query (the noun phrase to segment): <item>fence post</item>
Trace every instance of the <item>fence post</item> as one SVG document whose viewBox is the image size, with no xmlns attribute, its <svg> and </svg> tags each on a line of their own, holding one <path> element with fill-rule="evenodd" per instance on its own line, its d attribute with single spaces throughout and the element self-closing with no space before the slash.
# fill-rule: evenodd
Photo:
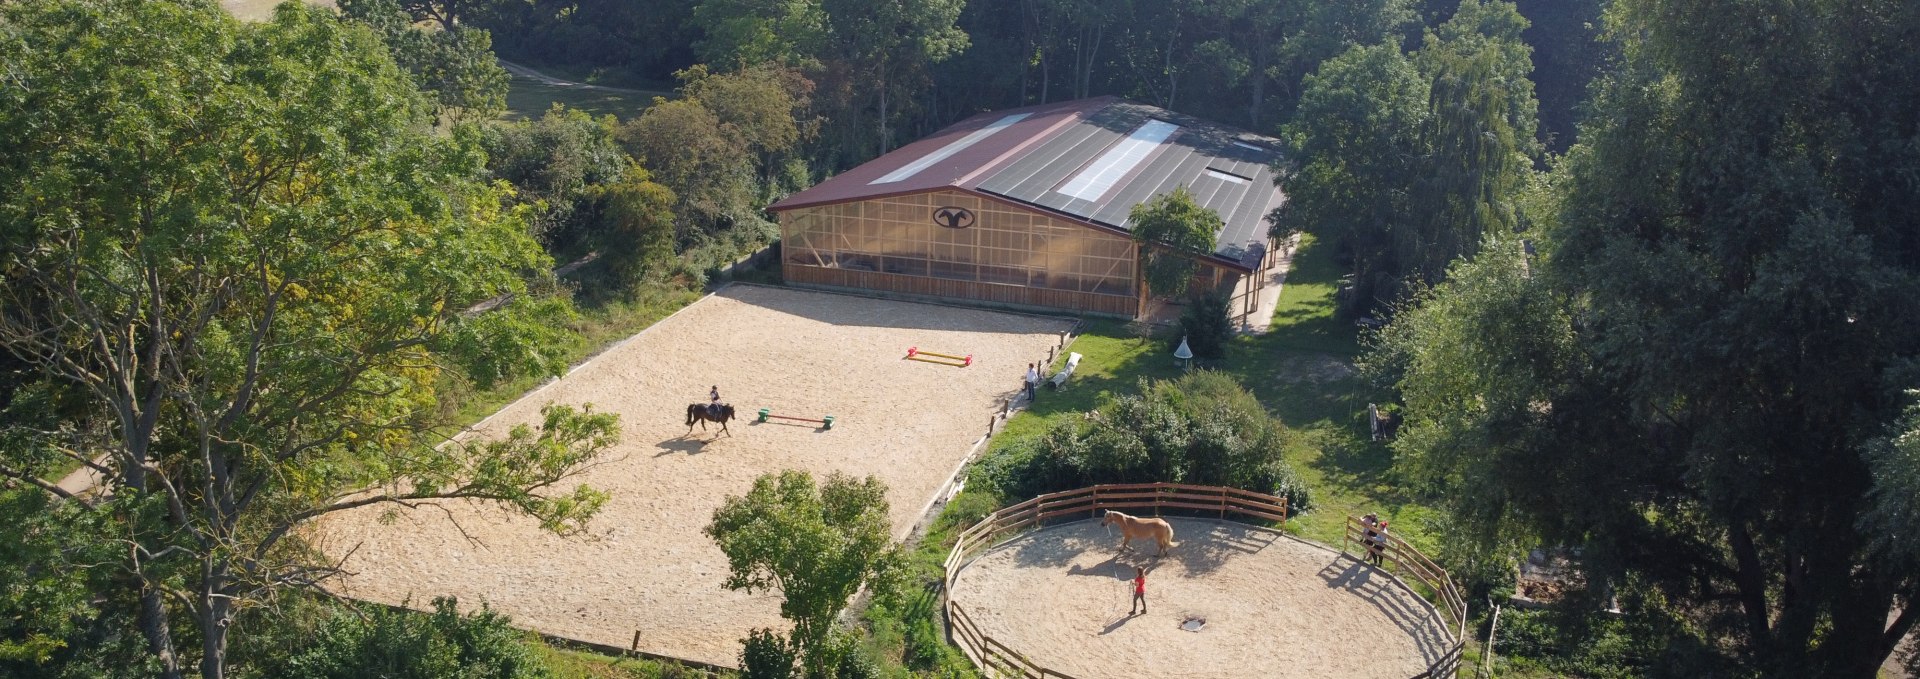
<svg viewBox="0 0 1920 679">
<path fill-rule="evenodd" d="M 993 434 L 994 426 L 996 419 L 995 417 L 990 415 L 986 433 L 986 437 L 990 438 Z"/>
</svg>

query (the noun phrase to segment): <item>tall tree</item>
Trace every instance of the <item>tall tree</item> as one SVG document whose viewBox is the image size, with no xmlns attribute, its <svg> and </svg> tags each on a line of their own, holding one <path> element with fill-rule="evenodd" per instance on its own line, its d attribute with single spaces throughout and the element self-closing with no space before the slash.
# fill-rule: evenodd
<svg viewBox="0 0 1920 679">
<path fill-rule="evenodd" d="M 1413 288 L 1438 282 L 1454 258 L 1474 253 L 1485 236 L 1510 233 L 1522 223 L 1517 200 L 1533 173 L 1532 158 L 1538 153 L 1528 47 L 1520 40 L 1526 22 L 1508 1 L 1462 0 L 1452 18 L 1426 37 L 1422 49 L 1408 57 L 1394 43 L 1355 49 L 1327 63 L 1310 79 L 1297 116 L 1284 132 L 1295 153 L 1295 165 L 1280 177 L 1293 199 L 1275 212 L 1276 230 L 1310 230 L 1337 235 L 1356 275 L 1353 311 L 1366 312 L 1377 304 L 1402 300 Z"/>
<path fill-rule="evenodd" d="M 856 479 L 835 473 L 819 484 L 806 472 L 790 471 L 759 476 L 746 496 L 729 496 L 705 530 L 728 556 L 731 572 L 726 587 L 750 592 L 778 590 L 782 594 L 781 615 L 794 624 L 792 640 L 808 666 L 808 676 L 820 676 L 831 662 L 828 641 L 834 620 L 852 595 L 865 585 L 884 592 L 886 579 L 897 576 L 903 554 L 892 542 L 885 486 L 875 478 Z"/>
<path fill-rule="evenodd" d="M 1530 49 L 1521 38 L 1527 24 L 1512 3 L 1495 0 L 1462 0 L 1450 20 L 1428 35 L 1416 61 L 1431 79 L 1429 113 L 1423 135 L 1430 165 L 1416 181 L 1410 223 L 1395 235 L 1403 266 L 1427 285 L 1438 281 L 1453 258 L 1474 252 L 1484 238 L 1512 231 L 1519 225 L 1516 199 L 1532 171 L 1532 158 L 1539 153 L 1534 134 L 1537 114 L 1531 79 Z"/>
<path fill-rule="evenodd" d="M 84 415 L 59 429 L 37 421 L 5 421 L 8 437 L 36 443 L 0 448 L 0 474 L 110 516 L 145 640 L 162 676 L 177 677 L 194 657 L 206 679 L 228 676 L 227 646 L 237 612 L 284 588 L 312 586 L 335 571 L 297 543 L 299 529 L 332 512 L 374 505 L 459 497 L 500 503 L 536 517 L 555 531 L 577 528 L 596 511 L 604 496 L 586 487 L 558 489 L 618 436 L 613 417 L 554 407 L 540 428 L 517 428 L 503 440 L 446 443 L 435 418 L 436 385 L 448 370 L 479 377 L 559 368 L 537 350 L 554 332 L 530 313 L 556 307 L 524 293 L 498 312 L 467 319 L 457 312 L 483 299 L 530 289 L 522 275 L 551 265 L 512 213 L 500 211 L 501 190 L 476 180 L 481 155 L 469 130 L 442 137 L 428 132 L 428 107 L 373 33 L 293 2 L 280 6 L 271 23 L 242 25 L 208 3 L 30 0 L 0 6 L 0 20 L 21 40 L 0 41 L 0 58 L 19 87 L 0 88 L 0 345 L 33 368 L 36 380 L 67 385 L 84 396 Z M 100 495 L 81 497 L 41 478 L 32 463 L 49 449 L 101 475 Z M 190 623 L 196 651 L 175 648 L 174 624 Z"/>
<path fill-rule="evenodd" d="M 1282 135 L 1290 150 L 1292 163 L 1279 177 L 1290 198 L 1272 215 L 1276 232 L 1310 231 L 1328 237 L 1348 253 L 1355 278 L 1357 301 L 1391 295 L 1405 267 L 1393 245 L 1393 230 L 1403 224 L 1410 212 L 1413 185 L 1418 179 L 1424 158 L 1422 131 L 1426 128 L 1430 83 L 1394 44 L 1355 47 L 1322 65 L 1305 83 L 1305 89 L 1294 121 L 1283 128 Z"/>
<path fill-rule="evenodd" d="M 1169 297 L 1178 297 L 1187 293 L 1198 266 L 1197 259 L 1211 255 L 1216 247 L 1215 236 L 1223 222 L 1217 213 L 1199 204 L 1184 186 L 1133 207 L 1128 220 L 1132 238 L 1138 244 L 1144 281 L 1152 294 Z"/>
<path fill-rule="evenodd" d="M 338 3 L 342 17 L 372 27 L 388 46 L 395 61 L 413 75 L 419 88 L 433 94 L 437 112 L 458 120 L 485 120 L 499 115 L 504 109 L 510 75 L 496 62 L 489 32 L 480 29 L 461 27 L 427 30 L 414 25 L 397 0 L 342 0 Z"/>
<path fill-rule="evenodd" d="M 1431 468 L 1444 497 L 1476 500 L 1455 513 L 1481 537 L 1518 535 L 1584 545 L 1593 583 L 1648 582 L 1748 672 L 1769 676 L 1869 677 L 1920 618 L 1920 569 L 1911 557 L 1913 455 L 1906 451 L 1912 390 L 1920 380 L 1920 233 L 1903 207 L 1919 200 L 1920 136 L 1920 57 L 1905 46 L 1920 32 L 1920 5 L 1895 2 L 1748 0 L 1708 5 L 1674 0 L 1615 0 L 1608 31 L 1619 40 L 1623 63 L 1599 85 L 1591 119 L 1558 179 L 1558 223 L 1542 226 L 1538 264 L 1511 273 L 1500 303 L 1474 303 L 1474 285 L 1458 275 L 1411 317 L 1404 340 L 1390 343 L 1407 371 L 1400 383 L 1410 412 L 1398 452 Z M 1420 329 L 1428 323 L 1469 329 L 1448 334 Z"/>
</svg>

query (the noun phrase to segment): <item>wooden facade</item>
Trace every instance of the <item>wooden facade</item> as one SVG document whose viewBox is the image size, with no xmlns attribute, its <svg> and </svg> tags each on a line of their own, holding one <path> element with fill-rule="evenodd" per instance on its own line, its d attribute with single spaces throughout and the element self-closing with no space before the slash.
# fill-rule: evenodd
<svg viewBox="0 0 1920 679">
<path fill-rule="evenodd" d="M 1133 318 L 1141 310 L 1137 246 L 1127 237 L 970 192 L 943 190 L 781 211 L 784 280 L 792 284 L 834 287 Z M 938 224 L 934 212 L 954 208 L 966 210 L 972 221 L 960 229 Z"/>
</svg>

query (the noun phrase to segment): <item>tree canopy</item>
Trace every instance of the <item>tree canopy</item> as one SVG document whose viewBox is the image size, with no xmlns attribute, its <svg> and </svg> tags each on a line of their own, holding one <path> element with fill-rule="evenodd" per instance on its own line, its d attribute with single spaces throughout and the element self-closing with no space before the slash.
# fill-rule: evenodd
<svg viewBox="0 0 1920 679">
<path fill-rule="evenodd" d="M 1536 222 L 1534 257 L 1519 243 L 1490 245 L 1393 323 L 1376 358 L 1406 400 L 1408 419 L 1395 449 L 1450 503 L 1467 534 L 1485 541 L 1540 540 L 1584 546 L 1589 577 L 1600 584 L 1657 593 L 1642 599 L 1687 615 L 1707 648 L 1728 649 L 1719 666 L 1692 670 L 1784 676 L 1870 677 L 1920 616 L 1920 571 L 1911 557 L 1913 464 L 1909 446 L 1920 343 L 1920 239 L 1901 207 L 1919 199 L 1920 152 L 1909 141 L 1920 126 L 1920 58 L 1901 46 L 1920 30 L 1920 9 L 1911 4 L 1750 0 L 1709 6 L 1672 0 L 1616 0 L 1607 17 L 1624 61 L 1601 80 L 1588 125 L 1553 179 L 1538 183 L 1553 214 Z"/>
<path fill-rule="evenodd" d="M 1222 221 L 1217 213 L 1200 205 L 1184 186 L 1133 207 L 1128 220 L 1131 237 L 1139 246 L 1143 278 L 1152 294 L 1176 298 L 1186 294 L 1199 265 L 1195 259 L 1211 255 L 1216 245 L 1215 234 L 1219 231 Z"/>
<path fill-rule="evenodd" d="M 446 441 L 435 400 L 448 380 L 487 380 L 560 368 L 542 352 L 569 306 L 535 293 L 551 263 L 528 234 L 519 211 L 503 209 L 504 187 L 479 180 L 482 156 L 471 128 L 432 132 L 432 109 L 372 30 L 294 3 L 281 6 L 270 23 L 242 25 L 209 3 L 33 0 L 0 5 L 0 22 L 17 38 L 0 42 L 11 85 L 0 90 L 0 345 L 23 369 L 16 389 L 71 414 L 51 428 L 31 398 L 0 411 L 0 475 L 98 513 L 121 546 L 101 568 L 113 574 L 106 599 L 133 603 L 147 656 L 161 676 L 181 676 L 190 661 L 209 679 L 227 676 L 229 639 L 237 613 L 283 589 L 314 586 L 336 571 L 299 543 L 299 528 L 329 513 L 364 506 L 458 497 L 500 503 L 561 532 L 579 529 L 605 498 L 589 487 L 564 485 L 618 437 L 613 416 L 552 407 L 539 427 L 518 427 L 502 439 Z M 79 496 L 43 478 L 58 460 L 87 467 L 104 478 L 95 495 Z M 490 313 L 468 316 L 459 312 L 507 292 L 511 301 Z"/>
<path fill-rule="evenodd" d="M 705 530 L 727 555 L 731 570 L 726 587 L 754 592 L 777 590 L 782 594 L 781 616 L 794 623 L 792 640 L 813 677 L 837 662 L 828 643 L 834 619 L 863 584 L 882 590 L 886 579 L 896 576 L 903 557 L 892 541 L 885 486 L 873 477 L 858 479 L 835 473 L 819 484 L 806 472 L 790 471 L 760 476 L 745 496 L 729 496 Z"/>
</svg>

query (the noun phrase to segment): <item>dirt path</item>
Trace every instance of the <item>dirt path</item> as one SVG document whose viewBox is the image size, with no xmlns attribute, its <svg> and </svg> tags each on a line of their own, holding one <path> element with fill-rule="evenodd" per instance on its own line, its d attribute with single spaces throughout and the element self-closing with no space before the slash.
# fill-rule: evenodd
<svg viewBox="0 0 1920 679">
<path fill-rule="evenodd" d="M 669 95 L 664 92 L 603 86 L 567 80 L 554 77 L 520 64 L 496 58 L 497 62 L 513 76 L 527 78 L 548 86 L 603 92 L 643 97 Z"/>
</svg>

